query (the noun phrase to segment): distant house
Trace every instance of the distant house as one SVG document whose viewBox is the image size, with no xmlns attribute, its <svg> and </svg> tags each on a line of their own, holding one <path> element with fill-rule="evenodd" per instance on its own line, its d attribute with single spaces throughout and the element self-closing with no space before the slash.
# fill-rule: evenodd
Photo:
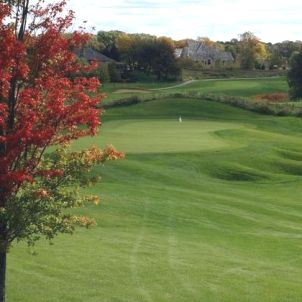
<svg viewBox="0 0 302 302">
<path fill-rule="evenodd" d="M 90 47 L 83 47 L 83 48 L 75 50 L 75 54 L 81 59 L 84 59 L 88 61 L 89 62 L 93 62 L 93 61 L 101 63 L 118 63 L 118 62 L 104 55 L 98 51 Z"/>
<path fill-rule="evenodd" d="M 79 49 L 77 49 L 74 51 L 78 58 L 83 59 L 91 63 L 91 62 L 95 62 L 99 63 L 100 67 L 103 67 L 103 74 L 100 76 L 103 81 L 110 81 L 118 82 L 122 79 L 121 78 L 125 72 L 125 64 L 122 63 L 110 58 L 96 50 L 91 47 L 88 47 L 90 46 Z M 105 79 L 108 77 L 108 79 L 106 80 Z"/>
<path fill-rule="evenodd" d="M 176 58 L 180 58 L 182 54 L 183 50 L 182 48 L 176 48 L 174 52 Z"/>
<path fill-rule="evenodd" d="M 228 66 L 234 64 L 234 59 L 231 53 L 229 52 L 222 51 L 214 47 L 211 47 L 202 43 L 193 40 L 189 40 L 186 47 L 183 48 L 181 52 L 177 49 L 177 56 L 185 58 L 189 58 L 197 62 L 201 62 L 205 66 L 209 67 L 222 66 Z"/>
</svg>

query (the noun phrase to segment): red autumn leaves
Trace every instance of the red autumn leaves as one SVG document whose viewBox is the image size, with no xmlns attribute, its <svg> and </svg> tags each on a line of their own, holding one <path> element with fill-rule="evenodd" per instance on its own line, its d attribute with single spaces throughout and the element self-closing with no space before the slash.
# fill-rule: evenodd
<svg viewBox="0 0 302 302">
<path fill-rule="evenodd" d="M 99 81 L 95 78 L 82 77 L 81 72 L 95 67 L 79 63 L 72 49 L 83 46 L 89 39 L 89 35 L 81 32 L 76 32 L 72 34 L 64 34 L 65 30 L 70 26 L 73 19 L 73 11 L 63 18 L 61 14 L 65 1 L 42 8 L 39 4 L 30 8 L 31 22 L 23 33 L 16 32 L 16 25 L 7 21 L 14 18 L 14 13 L 8 5 L 0 2 L 0 189 L 0 206 L 3 206 L 5 198 L 17 192 L 24 181 L 32 181 L 39 171 L 39 164 L 45 151 L 48 146 L 65 143 L 86 135 L 95 135 L 100 124 L 101 110 L 97 108 L 102 98 L 98 93 Z M 40 176 L 48 176 L 56 174 L 56 171 L 40 171 Z M 121 156 L 117 153 L 110 156 L 115 157 Z M 17 17 L 16 22 L 22 22 Z"/>
</svg>

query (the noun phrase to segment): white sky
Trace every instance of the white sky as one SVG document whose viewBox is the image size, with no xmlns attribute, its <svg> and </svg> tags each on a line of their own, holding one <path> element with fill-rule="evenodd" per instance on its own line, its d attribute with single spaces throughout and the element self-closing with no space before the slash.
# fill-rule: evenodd
<svg viewBox="0 0 302 302">
<path fill-rule="evenodd" d="M 213 40 L 220 40 L 225 41 L 234 38 L 238 38 L 238 34 L 248 31 L 252 32 L 264 42 L 279 42 L 285 40 L 302 40 L 302 0 L 195 0 L 100 0 L 69 0 L 67 7 L 75 11 L 76 15 L 75 26 L 80 26 L 84 20 L 88 21 L 85 25 L 87 29 L 95 27 L 96 31 L 103 30 L 119 30 L 131 33 L 146 33 L 158 36 L 167 36 L 176 39 L 202 37 L 206 36 Z"/>
</svg>

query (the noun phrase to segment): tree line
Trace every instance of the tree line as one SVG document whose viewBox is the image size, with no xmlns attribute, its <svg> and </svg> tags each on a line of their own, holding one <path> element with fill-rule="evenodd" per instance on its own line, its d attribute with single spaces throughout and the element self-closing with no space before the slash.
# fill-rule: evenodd
<svg viewBox="0 0 302 302">
<path fill-rule="evenodd" d="M 91 46 L 105 55 L 117 61 L 124 63 L 127 69 L 126 77 L 131 78 L 138 71 L 148 76 L 153 75 L 158 80 L 177 80 L 180 76 L 181 68 L 185 67 L 189 68 L 193 66 L 195 62 L 187 58 L 183 59 L 175 57 L 175 49 L 187 46 L 188 39 L 178 40 L 173 40 L 167 37 L 158 37 L 144 33 L 140 34 L 131 34 L 116 30 L 112 31 L 99 31 L 92 39 Z M 295 53 L 300 51 L 302 46 L 302 41 L 285 41 L 277 43 L 267 43 L 263 42 L 251 32 L 246 32 L 229 41 L 213 41 L 207 37 L 199 37 L 195 40 L 199 42 L 222 51 L 230 52 L 235 60 L 232 68 L 237 68 L 245 70 L 262 69 L 288 69 L 291 58 Z M 109 76 L 103 75 L 103 79 Z"/>
<path fill-rule="evenodd" d="M 236 62 L 241 69 L 249 70 L 250 69 L 275 69 L 280 68 L 285 69 L 289 68 L 290 60 L 294 53 L 300 51 L 302 48 L 302 41 L 291 41 L 287 40 L 282 42 L 274 43 L 267 43 L 263 42 L 251 32 L 246 32 L 239 35 L 239 39 L 232 39 L 231 41 L 223 42 L 219 41 L 215 43 L 221 47 L 221 46 L 227 51 L 231 52 Z"/>
<path fill-rule="evenodd" d="M 178 63 L 174 54 L 175 50 L 175 44 L 172 39 L 165 37 L 158 37 L 146 34 L 129 34 L 119 31 L 99 31 L 96 36 L 93 37 L 91 46 L 110 58 L 124 63 L 126 67 L 126 77 L 131 78 L 135 71 L 139 71 L 148 76 L 154 75 L 157 80 L 178 80 L 180 73 L 180 69 Z"/>
<path fill-rule="evenodd" d="M 153 75 L 158 80 L 176 80 L 180 78 L 182 68 L 190 68 L 196 63 L 189 59 L 176 58 L 175 51 L 178 48 L 183 48 L 187 46 L 188 39 L 178 40 L 146 34 L 130 34 L 120 31 L 100 31 L 92 38 L 90 46 L 113 59 L 124 63 L 127 69 L 124 75 L 127 79 L 135 79 L 133 76 L 137 71 L 144 74 L 149 77 Z M 263 69 L 281 69 L 288 70 L 288 80 L 290 97 L 293 99 L 298 99 L 302 97 L 302 41 L 286 41 L 275 43 L 267 43 L 263 42 L 251 32 L 246 32 L 239 35 L 237 39 L 233 39 L 229 41 L 213 41 L 207 37 L 198 37 L 197 41 L 210 47 L 231 53 L 234 59 L 234 63 L 232 68 L 238 68 L 244 70 Z M 116 81 L 121 80 L 119 73 L 117 73 L 114 66 L 102 66 L 103 69 L 100 78 L 105 81 L 107 78 Z"/>
</svg>

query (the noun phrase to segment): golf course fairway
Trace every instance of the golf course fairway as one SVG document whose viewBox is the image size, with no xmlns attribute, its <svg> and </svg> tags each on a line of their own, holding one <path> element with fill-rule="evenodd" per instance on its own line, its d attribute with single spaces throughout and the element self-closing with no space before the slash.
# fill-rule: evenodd
<svg viewBox="0 0 302 302">
<path fill-rule="evenodd" d="M 101 302 L 207 302 L 302 301 L 302 122 L 299 118 L 262 115 L 214 102 L 181 98 L 167 98 L 109 110 L 104 115 L 100 133 L 95 137 L 81 139 L 72 145 L 73 150 L 81 150 L 93 145 L 102 146 L 111 143 L 118 149 L 126 153 L 126 159 L 107 163 L 94 169 L 92 173 L 102 176 L 102 180 L 97 186 L 86 189 L 90 193 L 101 195 L 101 204 L 73 211 L 94 217 L 98 225 L 90 230 L 78 228 L 73 236 L 61 235 L 53 241 L 53 246 L 42 240 L 32 249 L 23 244 L 15 244 L 8 255 L 8 302 Z"/>
</svg>

